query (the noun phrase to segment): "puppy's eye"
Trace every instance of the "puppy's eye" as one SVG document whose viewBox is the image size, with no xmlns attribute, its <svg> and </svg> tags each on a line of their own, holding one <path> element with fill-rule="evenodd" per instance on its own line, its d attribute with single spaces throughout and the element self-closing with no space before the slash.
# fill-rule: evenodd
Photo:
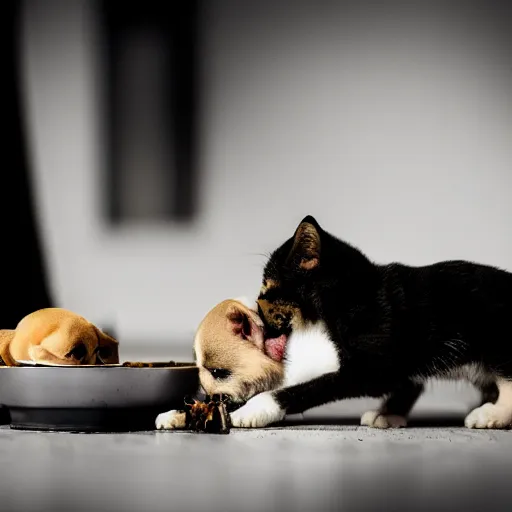
<svg viewBox="0 0 512 512">
<path fill-rule="evenodd" d="M 216 380 L 220 380 L 228 378 L 231 374 L 230 370 L 224 369 L 214 368 L 209 370 L 211 374 Z"/>
<path fill-rule="evenodd" d="M 72 358 L 76 360 L 81 361 L 87 356 L 87 349 L 83 343 L 78 343 L 67 355 L 67 357 Z"/>
<path fill-rule="evenodd" d="M 105 361 L 113 355 L 113 350 L 109 347 L 97 347 L 96 350 L 96 355 L 98 360 L 101 364 L 105 364 Z"/>
</svg>

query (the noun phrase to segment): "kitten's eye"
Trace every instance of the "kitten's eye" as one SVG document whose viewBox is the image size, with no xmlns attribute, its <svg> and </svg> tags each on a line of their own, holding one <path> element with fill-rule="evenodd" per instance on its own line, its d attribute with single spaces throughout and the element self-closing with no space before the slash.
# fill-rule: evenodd
<svg viewBox="0 0 512 512">
<path fill-rule="evenodd" d="M 220 380 L 228 378 L 231 374 L 231 373 L 228 369 L 212 368 L 214 369 L 209 369 L 209 370 L 211 374 L 216 380 Z"/>
</svg>

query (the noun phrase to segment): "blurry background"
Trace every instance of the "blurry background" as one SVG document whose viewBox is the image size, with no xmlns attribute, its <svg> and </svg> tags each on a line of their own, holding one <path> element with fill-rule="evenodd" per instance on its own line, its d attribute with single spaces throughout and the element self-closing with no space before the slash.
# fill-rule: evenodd
<svg viewBox="0 0 512 512">
<path fill-rule="evenodd" d="M 190 359 L 194 329 L 207 311 L 222 298 L 257 294 L 265 255 L 290 236 L 304 215 L 313 214 L 324 228 L 354 244 L 379 263 L 398 260 L 415 266 L 458 257 L 512 269 L 512 3 L 495 0 L 337 0 L 186 0 L 181 2 L 98 0 L 2 0 L 6 60 L 2 59 L 3 79 L 8 88 L 1 114 L 8 129 L 0 178 L 2 235 L 0 278 L 6 292 L 0 311 L 1 328 L 12 328 L 27 313 L 50 304 L 70 308 L 118 336 L 122 359 Z M 374 404 L 346 400 L 306 414 L 297 430 L 244 431 L 225 437 L 161 434 L 77 436 L 32 434 L 1 428 L 3 472 L 0 476 L 1 510 L 169 510 L 169 503 L 177 510 L 235 510 L 373 510 L 459 510 L 510 510 L 510 445 L 507 432 L 475 432 L 456 428 L 477 394 L 465 386 L 444 384 L 433 386 L 414 411 L 435 415 L 434 428 L 381 431 L 354 428 L 338 416 L 356 416 Z M 197 493 L 183 492 L 198 481 Z M 19 24 L 11 23 L 17 7 Z"/>
<path fill-rule="evenodd" d="M 21 42 L 22 90 L 36 205 L 52 293 L 56 304 L 77 311 L 100 325 L 111 326 L 122 342 L 122 357 L 189 357 L 194 328 L 210 307 L 226 297 L 257 294 L 265 255 L 290 235 L 304 215 L 313 214 L 324 228 L 356 245 L 378 262 L 400 261 L 417 266 L 444 259 L 463 258 L 512 269 L 512 44 L 508 3 L 495 1 L 396 1 L 376 2 L 275 0 L 192 2 L 178 9 L 172 2 L 128 2 L 80 0 L 23 1 Z"/>
</svg>

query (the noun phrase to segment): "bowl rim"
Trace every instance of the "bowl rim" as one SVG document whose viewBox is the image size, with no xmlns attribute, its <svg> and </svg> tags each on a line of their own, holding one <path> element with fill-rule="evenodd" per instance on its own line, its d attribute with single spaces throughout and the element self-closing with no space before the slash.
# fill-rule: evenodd
<svg viewBox="0 0 512 512">
<path fill-rule="evenodd" d="M 53 363 L 40 363 L 28 360 L 16 360 L 22 366 L 0 366 L 0 368 L 37 368 L 39 369 L 44 368 L 48 369 L 55 368 L 78 369 L 86 369 L 121 368 L 128 370 L 184 370 L 197 369 L 198 367 L 195 363 L 189 362 L 176 362 L 176 366 L 145 367 L 125 366 L 123 363 L 98 365 L 69 365 Z M 157 363 L 161 365 L 162 361 L 150 361 L 148 362 L 142 362 L 146 364 L 151 363 Z"/>
</svg>

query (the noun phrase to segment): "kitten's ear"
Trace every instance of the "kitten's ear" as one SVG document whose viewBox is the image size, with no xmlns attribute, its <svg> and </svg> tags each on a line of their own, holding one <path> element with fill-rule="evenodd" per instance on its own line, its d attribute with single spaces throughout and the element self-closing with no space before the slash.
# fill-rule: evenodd
<svg viewBox="0 0 512 512">
<path fill-rule="evenodd" d="M 321 243 L 321 228 L 315 219 L 311 216 L 306 216 L 295 231 L 293 244 L 288 260 L 297 265 L 304 270 L 312 270 L 318 267 L 320 263 Z"/>
</svg>

